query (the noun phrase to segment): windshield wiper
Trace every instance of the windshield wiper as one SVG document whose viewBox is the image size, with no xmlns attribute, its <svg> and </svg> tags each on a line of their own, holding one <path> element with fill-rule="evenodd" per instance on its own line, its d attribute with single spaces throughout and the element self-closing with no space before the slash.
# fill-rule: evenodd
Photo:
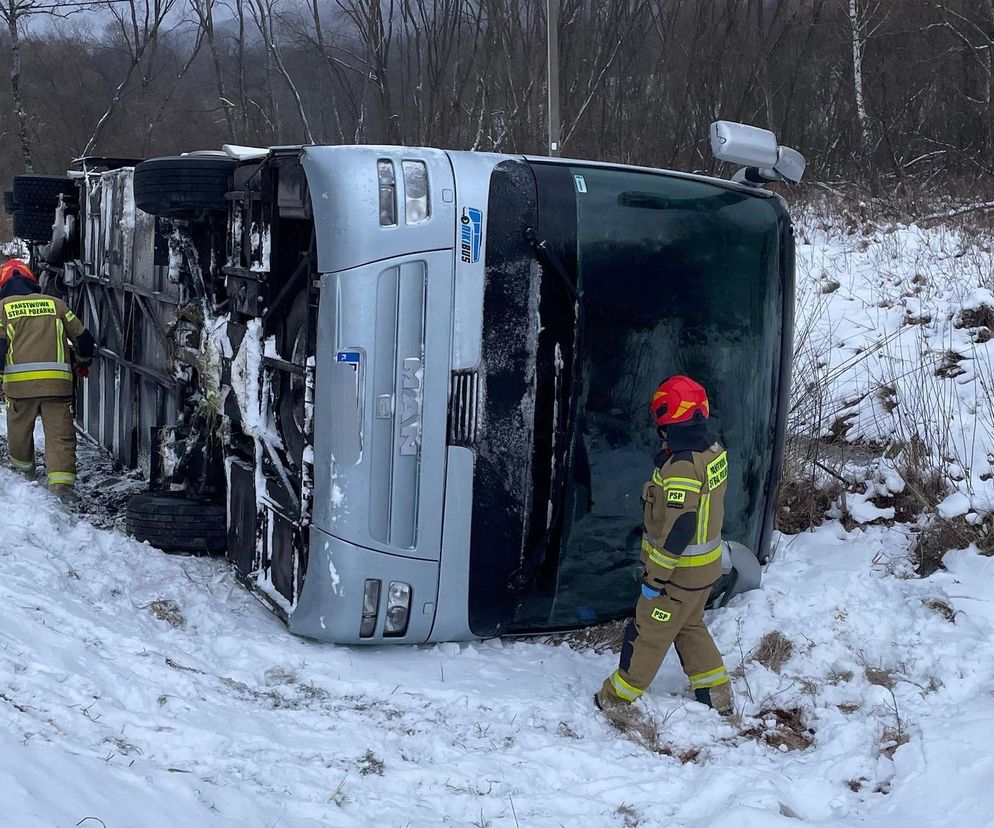
<svg viewBox="0 0 994 828">
<path fill-rule="evenodd" d="M 562 384 L 569 400 L 566 428 L 562 429 L 559 422 L 553 423 L 553 432 L 556 438 L 553 445 L 553 472 L 551 477 L 549 499 L 553 508 L 542 537 L 509 578 L 508 587 L 514 591 L 522 591 L 530 585 L 547 557 L 555 534 L 561 526 L 565 497 L 566 484 L 570 468 L 569 460 L 575 434 L 578 404 L 582 388 L 582 365 L 581 358 L 583 333 L 585 329 L 585 304 L 582 290 L 571 280 L 568 272 L 556 253 L 543 241 L 539 241 L 533 227 L 525 230 L 525 236 L 539 265 L 557 276 L 573 300 L 575 320 L 572 353 L 571 382 Z M 560 446 L 559 437 L 565 437 Z"/>
</svg>

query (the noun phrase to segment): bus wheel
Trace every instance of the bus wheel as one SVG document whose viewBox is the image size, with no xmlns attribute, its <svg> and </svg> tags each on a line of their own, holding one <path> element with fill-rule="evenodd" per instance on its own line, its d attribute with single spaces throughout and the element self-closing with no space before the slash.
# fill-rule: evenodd
<svg viewBox="0 0 994 828">
<path fill-rule="evenodd" d="M 24 207 L 16 209 L 13 215 L 13 231 L 15 236 L 29 242 L 47 243 L 51 240 L 53 233 L 53 226 L 55 219 L 55 210 L 49 210 L 34 208 Z"/>
<path fill-rule="evenodd" d="M 138 540 L 147 542 L 165 552 L 171 553 L 212 555 L 225 553 L 227 543 L 226 509 L 208 502 L 165 494 L 144 494 L 131 498 L 126 509 L 126 531 Z"/>
<path fill-rule="evenodd" d="M 46 211 L 54 216 L 61 195 L 67 206 L 73 206 L 78 201 L 78 188 L 75 180 L 65 176 L 53 176 L 33 174 L 26 174 L 14 177 L 12 192 L 12 205 L 15 210 L 29 209 L 39 211 Z"/>
<path fill-rule="evenodd" d="M 13 190 L 6 190 L 4 193 L 4 207 L 5 211 L 8 215 L 12 215 L 15 210 L 15 202 Z"/>
<path fill-rule="evenodd" d="M 226 195 L 230 188 L 230 179 L 237 163 L 230 158 L 211 155 L 188 155 L 150 159 L 136 165 L 133 178 L 135 202 L 138 208 L 154 216 L 169 218 L 190 218 L 204 212 L 222 212 L 227 210 Z"/>
</svg>

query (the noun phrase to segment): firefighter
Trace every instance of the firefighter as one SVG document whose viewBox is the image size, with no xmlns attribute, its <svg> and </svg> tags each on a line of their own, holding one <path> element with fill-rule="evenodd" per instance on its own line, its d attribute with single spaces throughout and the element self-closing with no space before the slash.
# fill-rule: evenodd
<svg viewBox="0 0 994 828">
<path fill-rule="evenodd" d="M 2 388 L 7 401 L 8 445 L 12 467 L 28 476 L 35 476 L 34 428 L 36 419 L 41 417 L 45 438 L 45 460 L 49 489 L 60 497 L 72 498 L 76 475 L 76 438 L 73 422 L 73 370 L 66 344 L 71 343 L 75 352 L 76 373 L 83 379 L 87 376 L 95 345 L 93 337 L 62 300 L 41 293 L 36 278 L 23 261 L 13 259 L 0 266 L 0 362 L 4 367 Z"/>
<path fill-rule="evenodd" d="M 630 704 L 639 698 L 654 679 L 670 646 L 674 645 L 697 700 L 727 716 L 733 712 L 731 684 L 721 656 L 702 618 L 712 586 L 722 574 L 721 536 L 728 471 L 726 450 L 708 431 L 709 404 L 704 387 L 686 376 L 674 376 L 661 384 L 652 397 L 651 410 L 664 445 L 651 478 L 643 488 L 644 530 L 641 551 L 641 588 L 634 614 L 625 631 L 618 669 L 603 684 L 594 701 L 602 709 Z"/>
</svg>

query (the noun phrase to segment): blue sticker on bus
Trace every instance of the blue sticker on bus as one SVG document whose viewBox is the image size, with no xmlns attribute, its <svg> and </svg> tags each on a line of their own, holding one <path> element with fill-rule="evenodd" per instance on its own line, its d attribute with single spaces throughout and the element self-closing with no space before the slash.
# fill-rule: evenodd
<svg viewBox="0 0 994 828">
<path fill-rule="evenodd" d="M 483 212 L 476 208 L 468 207 L 463 209 L 461 218 L 460 245 L 461 261 L 466 264 L 471 264 L 479 262 L 482 240 Z"/>
<path fill-rule="evenodd" d="M 337 362 L 342 363 L 347 363 L 358 364 L 360 361 L 360 353 L 353 351 L 341 351 L 337 353 Z"/>
</svg>

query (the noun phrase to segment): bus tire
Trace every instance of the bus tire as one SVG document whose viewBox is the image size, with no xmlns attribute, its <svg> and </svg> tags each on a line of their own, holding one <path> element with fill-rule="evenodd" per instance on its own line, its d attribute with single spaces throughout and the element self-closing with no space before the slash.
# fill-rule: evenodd
<svg viewBox="0 0 994 828">
<path fill-rule="evenodd" d="M 15 202 L 13 190 L 6 190 L 4 193 L 4 205 L 5 211 L 8 215 L 12 215 L 15 210 Z"/>
<path fill-rule="evenodd" d="M 20 207 L 13 212 L 13 231 L 15 236 L 26 241 L 40 243 L 46 243 L 51 240 L 53 233 L 53 226 L 55 219 L 55 210 L 42 209 L 30 207 Z"/>
<path fill-rule="evenodd" d="M 236 165 L 234 160 L 224 157 L 196 155 L 155 158 L 136 164 L 133 177 L 135 202 L 139 209 L 154 216 L 169 218 L 189 218 L 205 212 L 222 212 L 227 210 L 226 195 L 230 187 L 230 179 Z"/>
<path fill-rule="evenodd" d="M 13 180 L 12 199 L 15 210 L 28 209 L 55 212 L 61 195 L 67 206 L 73 206 L 78 200 L 78 188 L 75 180 L 66 176 L 52 176 L 36 174 L 17 175 Z"/>
<path fill-rule="evenodd" d="M 227 546 L 227 530 L 226 509 L 208 502 L 166 494 L 143 494 L 132 498 L 127 505 L 126 516 L 126 527 L 128 534 L 140 541 L 145 541 L 163 551 L 169 553 L 212 555 L 224 554 Z"/>
</svg>

